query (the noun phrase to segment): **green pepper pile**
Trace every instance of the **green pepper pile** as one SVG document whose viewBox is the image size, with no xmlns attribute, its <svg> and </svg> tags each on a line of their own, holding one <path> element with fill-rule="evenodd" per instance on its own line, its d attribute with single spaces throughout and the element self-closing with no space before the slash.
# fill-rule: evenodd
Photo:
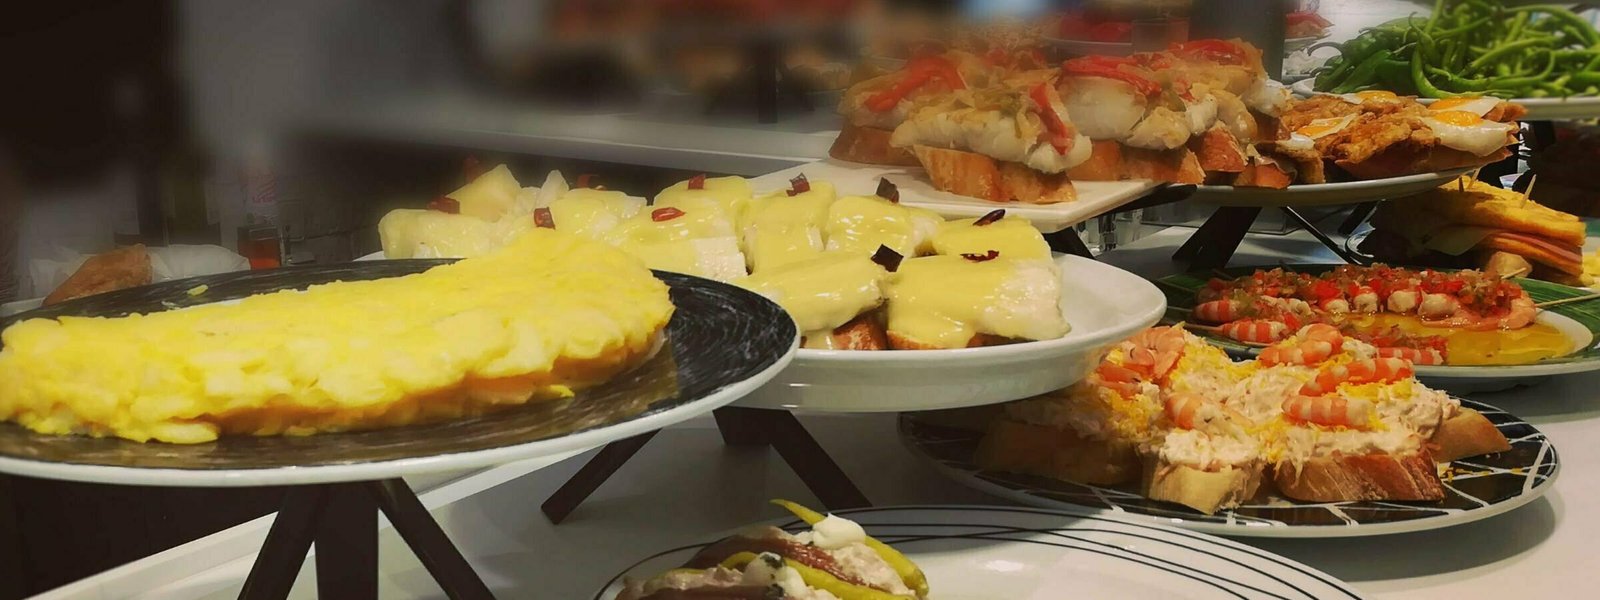
<svg viewBox="0 0 1600 600">
<path fill-rule="evenodd" d="M 1316 91 L 1346 93 L 1368 90 L 1383 90 L 1431 98 L 1478 95 L 1512 98 L 1600 95 L 1600 32 L 1570 9 L 1555 5 L 1532 5 L 1509 7 L 1487 0 L 1438 0 L 1430 18 L 1405 17 L 1363 31 L 1358 37 L 1338 46 L 1341 54 L 1322 68 L 1315 81 Z"/>
</svg>

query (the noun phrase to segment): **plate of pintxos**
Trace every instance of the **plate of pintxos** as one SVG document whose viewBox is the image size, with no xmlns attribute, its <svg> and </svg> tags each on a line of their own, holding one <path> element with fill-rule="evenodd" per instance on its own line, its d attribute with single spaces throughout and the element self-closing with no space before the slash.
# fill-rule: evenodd
<svg viewBox="0 0 1600 600">
<path fill-rule="evenodd" d="M 1294 335 L 1294 331 L 1306 323 L 1329 323 L 1353 338 L 1375 345 L 1382 355 L 1411 359 L 1419 376 L 1426 380 L 1512 380 L 1600 370 L 1600 300 L 1589 290 L 1528 278 L 1500 278 L 1475 269 L 1454 271 L 1377 266 L 1292 265 L 1266 269 L 1242 268 L 1169 276 L 1158 281 L 1169 301 L 1169 318 L 1194 324 L 1193 329 L 1205 339 L 1239 355 L 1253 355 Z"/>
</svg>

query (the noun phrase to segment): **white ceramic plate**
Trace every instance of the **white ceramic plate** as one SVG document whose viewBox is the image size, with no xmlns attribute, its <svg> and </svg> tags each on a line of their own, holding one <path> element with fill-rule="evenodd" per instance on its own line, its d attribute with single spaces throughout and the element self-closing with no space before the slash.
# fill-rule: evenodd
<svg viewBox="0 0 1600 600">
<path fill-rule="evenodd" d="M 1299 502 L 1274 495 L 1208 516 L 1180 505 L 1147 499 L 1133 486 L 1102 487 L 1047 478 L 983 470 L 972 459 L 983 435 L 981 431 L 957 429 L 911 412 L 900 416 L 900 434 L 908 449 L 960 484 L 1021 503 L 1050 508 L 1075 507 L 1208 533 L 1235 536 L 1296 538 L 1357 537 L 1421 531 L 1459 525 L 1499 515 L 1525 505 L 1549 491 L 1560 470 L 1560 460 L 1548 437 L 1528 423 L 1497 408 L 1464 399 L 1463 405 L 1483 413 L 1513 445 L 1510 451 L 1461 459 L 1450 463 L 1450 474 L 1443 482 L 1447 496 L 1439 502 L 1383 502 L 1379 501 Z"/>
<path fill-rule="evenodd" d="M 741 406 L 839 412 L 890 412 L 966 407 L 1014 400 L 1065 387 L 1083 378 L 1112 345 L 1157 322 L 1167 305 L 1162 292 L 1147 280 L 1107 264 L 1075 256 L 1059 256 L 1063 287 L 1062 309 L 1073 330 L 1066 336 L 1057 340 L 965 349 L 906 351 L 854 351 L 801 349 L 790 367 L 764 387 L 739 402 Z"/>
<path fill-rule="evenodd" d="M 890 544 L 916 562 L 928 576 L 931 600 L 1056 600 L 1061 598 L 1172 599 L 1216 599 L 1332 600 L 1361 598 L 1360 594 L 1333 577 L 1299 563 L 1233 541 L 1157 525 L 1117 519 L 1069 508 L 1056 510 L 981 506 L 929 506 L 861 509 L 837 512 L 863 524 L 869 534 Z M 618 576 L 594 596 L 595 600 L 613 600 L 621 590 L 625 577 L 643 579 L 681 565 L 704 544 L 663 551 L 648 558 Z M 771 523 L 789 528 L 799 525 L 791 520 Z"/>
<path fill-rule="evenodd" d="M 1304 207 L 1342 205 L 1396 198 L 1421 193 L 1451 181 L 1474 168 L 1462 168 L 1453 170 L 1382 179 L 1320 184 L 1296 184 L 1284 189 L 1200 185 L 1190 199 L 1195 202 L 1224 206 L 1259 207 Z"/>
<path fill-rule="evenodd" d="M 1528 111 L 1528 115 L 1522 120 L 1562 120 L 1600 118 L 1600 96 L 1576 96 L 1567 98 L 1516 98 L 1508 101 L 1523 105 Z M 1316 93 L 1314 89 L 1314 78 L 1295 82 L 1291 87 L 1291 91 L 1301 97 L 1308 97 Z M 1436 101 L 1430 98 L 1418 98 L 1419 103 L 1426 105 Z"/>
<path fill-rule="evenodd" d="M 931 210 L 947 218 L 968 218 L 981 216 L 998 208 L 1006 209 L 1008 213 L 1027 218 L 1044 233 L 1056 232 L 1105 213 L 1146 195 L 1158 187 L 1156 182 L 1144 180 L 1113 182 L 1073 182 L 1078 194 L 1076 201 L 1044 205 L 1011 202 L 999 203 L 939 191 L 928 181 L 925 171 L 919 167 L 887 167 L 828 159 L 768 174 L 751 180 L 752 187 L 758 191 L 785 189 L 793 177 L 803 173 L 813 181 L 833 182 L 841 195 L 871 195 L 876 191 L 880 178 L 887 178 L 899 188 L 901 202 Z"/>
</svg>

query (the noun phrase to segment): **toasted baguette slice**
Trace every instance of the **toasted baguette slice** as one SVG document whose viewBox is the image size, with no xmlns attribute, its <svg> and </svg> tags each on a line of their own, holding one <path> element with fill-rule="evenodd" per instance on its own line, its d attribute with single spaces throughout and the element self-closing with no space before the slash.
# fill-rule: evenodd
<svg viewBox="0 0 1600 600">
<path fill-rule="evenodd" d="M 43 300 L 42 304 L 47 306 L 73 299 L 150 284 L 152 280 L 151 258 L 145 246 L 140 243 L 89 257 L 84 263 Z"/>
<path fill-rule="evenodd" d="M 979 198 L 995 202 L 1017 201 L 1032 204 L 1050 204 L 1076 200 L 1076 191 L 1066 174 L 1046 174 L 1020 164 L 1000 161 L 984 155 L 957 150 L 917 145 L 913 147 L 913 154 L 924 168 L 937 189 L 955 194 Z"/>
<path fill-rule="evenodd" d="M 880 310 L 875 309 L 861 314 L 832 331 L 825 344 L 813 344 L 809 336 L 801 338 L 802 347 L 836 350 L 889 350 L 889 344 Z"/>
<path fill-rule="evenodd" d="M 1254 496 L 1261 482 L 1263 469 L 1258 463 L 1226 467 L 1217 471 L 1206 471 L 1187 466 L 1165 463 L 1153 457 L 1146 457 L 1140 486 L 1144 496 L 1152 499 L 1180 504 L 1206 514 L 1213 514 L 1221 509 L 1234 507 Z"/>
<path fill-rule="evenodd" d="M 1259 160 L 1252 160 L 1233 182 L 1233 186 L 1244 187 L 1256 187 L 1276 189 L 1284 189 L 1294 182 L 1296 176 L 1284 168 L 1283 164 L 1273 160 Z"/>
<path fill-rule="evenodd" d="M 994 420 L 980 443 L 975 456 L 976 463 L 984 469 L 1033 475 L 1086 484 L 1108 486 L 1130 482 L 1138 477 L 1141 467 L 1134 442 L 1126 440 L 1093 440 L 1082 437 L 1071 429 L 1030 424 L 1002 417 Z"/>
<path fill-rule="evenodd" d="M 1480 413 L 1474 410 L 1463 408 L 1459 413 L 1441 423 L 1430 441 L 1432 448 L 1431 454 L 1434 460 L 1441 462 L 1448 462 L 1472 456 L 1508 451 L 1511 447 L 1509 442 L 1496 426 Z"/>
<path fill-rule="evenodd" d="M 1219 173 L 1239 173 L 1245 170 L 1249 162 L 1243 148 L 1230 130 L 1220 124 L 1213 127 L 1200 136 L 1193 138 L 1188 146 L 1196 154 L 1199 165 L 1208 175 Z"/>
<path fill-rule="evenodd" d="M 1280 464 L 1273 471 L 1273 481 L 1282 495 L 1297 500 L 1315 502 L 1378 500 L 1403 501 L 1431 501 L 1444 499 L 1444 489 L 1438 477 L 1433 457 L 1426 449 L 1407 455 L 1372 454 L 1368 455 L 1336 455 L 1310 459 L 1296 471 L 1292 465 Z"/>
<path fill-rule="evenodd" d="M 1117 181 L 1135 179 L 1148 179 L 1165 182 L 1191 184 L 1204 183 L 1205 172 L 1193 150 L 1183 147 L 1168 151 L 1158 151 L 1127 147 L 1115 141 L 1101 140 L 1093 142 L 1090 159 L 1068 171 L 1068 176 L 1074 179 L 1086 181 Z"/>
<path fill-rule="evenodd" d="M 1354 163 L 1347 160 L 1336 161 L 1336 165 L 1357 178 L 1364 179 L 1379 179 L 1442 171 L 1457 168 L 1491 164 L 1510 156 L 1510 150 L 1502 148 L 1486 156 L 1481 156 L 1440 146 L 1421 148 L 1411 143 L 1394 144 L 1362 162 Z"/>
<path fill-rule="evenodd" d="M 916 158 L 907 150 L 890 145 L 891 131 L 878 128 L 858 126 L 846 121 L 835 141 L 830 148 L 829 155 L 834 158 L 847 161 L 870 164 L 898 166 L 915 166 L 919 164 Z"/>
</svg>

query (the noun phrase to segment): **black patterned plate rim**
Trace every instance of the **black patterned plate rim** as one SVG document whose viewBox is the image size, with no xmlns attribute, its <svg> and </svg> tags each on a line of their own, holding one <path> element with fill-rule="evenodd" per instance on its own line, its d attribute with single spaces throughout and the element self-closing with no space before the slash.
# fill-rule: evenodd
<svg viewBox="0 0 1600 600">
<path fill-rule="evenodd" d="M 1037 507 L 1087 509 L 1151 520 L 1195 531 L 1228 536 L 1313 538 L 1369 536 L 1420 531 L 1459 525 L 1502 514 L 1538 499 L 1548 491 L 1561 469 L 1558 454 L 1548 438 L 1531 424 L 1493 406 L 1462 398 L 1462 406 L 1482 412 L 1512 443 L 1512 451 L 1452 461 L 1450 476 L 1444 480 L 1448 498 L 1435 507 L 1424 503 L 1386 502 L 1349 502 L 1315 503 L 1278 499 L 1266 505 L 1246 505 L 1209 516 L 1176 504 L 1150 500 L 1128 487 L 1112 488 L 985 470 L 974 464 L 971 457 L 982 432 L 962 430 L 923 421 L 916 413 L 901 413 L 898 428 L 903 443 L 914 454 L 960 484 L 991 494 Z"/>
<path fill-rule="evenodd" d="M 121 439 L 39 435 L 12 423 L 0 423 L 0 472 L 44 478 L 142 485 L 209 486 L 249 486 L 367 480 L 430 472 L 475 468 L 583 450 L 680 422 L 729 403 L 760 387 L 788 365 L 797 350 L 799 336 L 792 321 L 778 304 L 742 288 L 697 277 L 657 271 L 653 274 L 668 284 L 676 307 L 662 351 L 638 368 L 569 400 L 539 403 L 445 423 L 310 436 L 230 437 L 200 445 L 142 444 Z M 19 314 L 4 321 L 68 315 L 115 315 L 173 309 L 340 280 L 378 279 L 414 273 L 454 261 L 432 259 L 371 261 L 218 274 L 165 282 L 76 300 Z"/>
</svg>

